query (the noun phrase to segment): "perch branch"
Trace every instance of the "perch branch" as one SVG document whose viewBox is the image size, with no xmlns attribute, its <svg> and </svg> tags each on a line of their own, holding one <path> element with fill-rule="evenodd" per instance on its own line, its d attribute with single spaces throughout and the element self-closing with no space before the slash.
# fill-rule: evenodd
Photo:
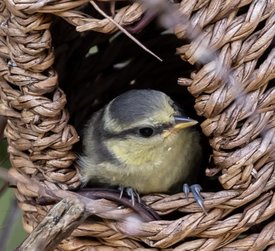
<svg viewBox="0 0 275 251">
<path fill-rule="evenodd" d="M 37 226 L 33 231 L 25 240 L 16 250 L 19 251 L 34 251 L 38 250 L 45 251 L 53 250 L 61 241 L 70 235 L 72 231 L 82 223 L 89 215 L 85 209 L 85 205 L 79 199 L 75 197 L 76 198 L 66 198 L 62 200 L 51 209 L 48 214 Z"/>
</svg>

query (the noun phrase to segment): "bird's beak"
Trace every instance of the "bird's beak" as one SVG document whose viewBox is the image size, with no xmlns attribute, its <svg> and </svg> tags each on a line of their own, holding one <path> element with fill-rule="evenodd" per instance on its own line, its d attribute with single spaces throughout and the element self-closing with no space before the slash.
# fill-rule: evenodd
<svg viewBox="0 0 275 251">
<path fill-rule="evenodd" d="M 175 121 L 175 125 L 170 128 L 166 130 L 162 133 L 163 137 L 165 138 L 170 135 L 176 133 L 182 129 L 193 126 L 194 125 L 198 123 L 198 121 L 192 119 L 187 117 L 179 116 L 174 116 Z"/>
<path fill-rule="evenodd" d="M 198 123 L 198 121 L 192 119 L 187 117 L 179 116 L 174 116 L 175 122 L 176 123 L 174 127 L 173 128 L 177 130 L 183 129 L 185 128 L 190 127 Z"/>
</svg>

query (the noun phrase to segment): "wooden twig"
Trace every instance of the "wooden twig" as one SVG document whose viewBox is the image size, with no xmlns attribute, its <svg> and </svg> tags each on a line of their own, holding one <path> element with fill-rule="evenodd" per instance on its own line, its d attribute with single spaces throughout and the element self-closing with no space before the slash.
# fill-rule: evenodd
<svg viewBox="0 0 275 251">
<path fill-rule="evenodd" d="M 76 197 L 72 198 L 67 198 L 62 200 L 51 209 L 48 214 L 37 226 L 32 232 L 25 240 L 16 250 L 19 251 L 47 251 L 52 250 L 64 239 L 70 235 L 72 231 L 82 223 L 89 215 L 85 209 L 85 205 Z"/>
<path fill-rule="evenodd" d="M 90 1 L 91 5 L 102 15 L 115 25 L 121 31 L 133 41 L 144 50 L 153 56 L 161 62 L 163 61 L 162 59 L 150 50 L 140 42 L 134 37 L 124 28 L 120 25 L 112 18 L 108 16 L 105 12 L 101 10 L 97 4 L 93 1 Z"/>
</svg>

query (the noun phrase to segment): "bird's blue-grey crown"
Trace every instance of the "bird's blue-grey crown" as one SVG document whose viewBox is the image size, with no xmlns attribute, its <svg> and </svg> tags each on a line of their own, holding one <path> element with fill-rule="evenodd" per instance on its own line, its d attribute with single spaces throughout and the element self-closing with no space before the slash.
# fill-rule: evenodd
<svg viewBox="0 0 275 251">
<path fill-rule="evenodd" d="M 113 100 L 110 105 L 109 110 L 109 114 L 111 118 L 116 120 L 120 124 L 129 124 L 138 121 L 142 120 L 148 117 L 148 114 L 153 114 L 160 110 L 164 110 L 168 102 L 170 106 L 175 108 L 173 102 L 167 95 L 162 92 L 148 89 L 149 90 L 131 90 L 122 94 Z M 127 112 L 124 110 L 127 109 Z"/>
</svg>

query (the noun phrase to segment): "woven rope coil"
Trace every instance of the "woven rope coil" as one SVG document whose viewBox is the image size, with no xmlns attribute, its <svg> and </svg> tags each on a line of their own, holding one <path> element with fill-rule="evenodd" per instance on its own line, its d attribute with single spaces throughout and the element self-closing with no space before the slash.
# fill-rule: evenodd
<svg viewBox="0 0 275 251">
<path fill-rule="evenodd" d="M 207 0 L 196 1 L 184 0 L 174 6 L 195 25 L 199 26 L 203 31 L 197 39 L 177 49 L 181 57 L 192 64 L 198 61 L 198 54 L 202 48 L 220 50 L 216 59 L 208 62 L 198 71 L 192 73 L 189 79 L 180 79 L 179 83 L 186 85 L 189 91 L 196 99 L 195 110 L 205 119 L 201 126 L 213 149 L 212 157 L 215 164 L 215 169 L 208 169 L 207 173 L 215 173 L 222 170 L 219 180 L 226 190 L 215 193 L 203 193 L 208 214 L 204 215 L 193 200 L 186 200 L 182 194 L 169 195 L 144 195 L 143 200 L 162 216 L 177 211 L 186 213 L 184 217 L 174 220 L 168 220 L 140 223 L 134 234 L 129 232 L 123 220 L 131 215 L 131 209 L 119 209 L 113 201 L 97 200 L 98 205 L 108 205 L 112 210 L 98 215 L 103 221 L 87 221 L 77 228 L 68 239 L 58 247 L 63 250 L 82 250 L 90 248 L 111 250 L 116 248 L 154 250 L 171 247 L 175 250 L 263 250 L 268 246 L 271 251 L 275 242 L 275 221 L 270 221 L 256 234 L 248 235 L 240 239 L 236 238 L 253 226 L 271 218 L 275 212 L 275 197 L 273 192 L 275 184 L 275 118 L 274 114 L 275 100 L 275 88 L 269 85 L 269 81 L 275 77 L 275 49 L 271 50 L 261 63 L 259 59 L 272 42 L 275 32 L 275 1 L 245 0 L 231 1 Z M 45 187 L 51 190 L 68 190 L 79 187 L 80 183 L 78 173 L 72 165 L 76 157 L 71 148 L 79 139 L 75 129 L 68 123 L 69 115 L 65 108 L 66 102 L 65 93 L 58 87 L 57 72 L 53 69 L 54 55 L 50 31 L 51 19 L 49 13 L 63 18 L 80 32 L 92 30 L 104 33 L 113 33 L 119 28 L 108 19 L 96 19 L 81 12 L 81 8 L 90 1 L 33 1 L 25 2 L 8 0 L 0 1 L 0 93 L 1 97 L 0 113 L 9 119 L 4 133 L 8 140 L 13 177 L 19 177 L 23 174 L 37 180 Z M 50 207 L 35 204 L 39 193 L 35 185 L 18 182 L 16 193 L 20 206 L 24 212 L 24 227 L 30 233 L 49 211 Z M 113 19 L 121 26 L 129 25 L 140 19 L 144 13 L 144 8 L 137 1 L 116 10 Z M 217 70 L 217 61 L 225 68 L 231 68 L 230 76 L 235 81 L 226 81 Z M 177 26 L 174 31 L 178 38 L 184 38 L 188 32 L 185 27 Z M 241 7 L 247 7 L 247 11 L 241 14 L 238 13 Z M 77 239 L 86 236 L 96 237 L 96 239 Z M 245 208 L 239 212 L 233 211 L 241 206 Z M 150 247 L 144 249 L 144 242 Z M 236 82 L 240 85 L 236 92 Z"/>
</svg>

